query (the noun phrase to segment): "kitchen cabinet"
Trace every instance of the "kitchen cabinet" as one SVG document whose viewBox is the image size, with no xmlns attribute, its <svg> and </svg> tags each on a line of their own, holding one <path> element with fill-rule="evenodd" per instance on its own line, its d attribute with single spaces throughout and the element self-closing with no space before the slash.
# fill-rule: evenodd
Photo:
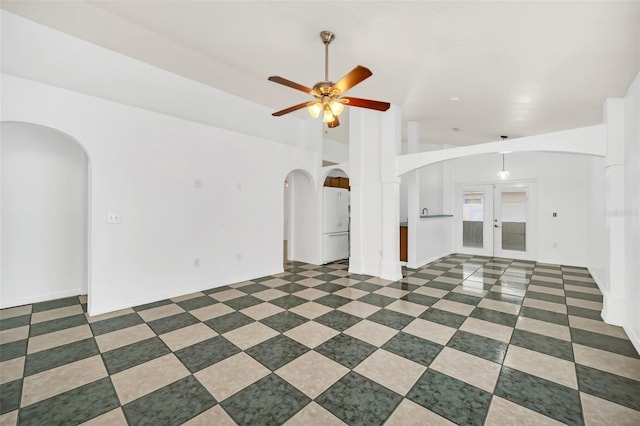
<svg viewBox="0 0 640 426">
<path fill-rule="evenodd" d="M 349 178 L 343 177 L 332 177 L 330 176 L 326 178 L 324 183 L 324 187 L 328 187 L 341 188 L 349 190 L 350 188 Z"/>
<path fill-rule="evenodd" d="M 406 226 L 400 226 L 400 261 L 404 261 L 404 262 L 408 261 L 408 227 Z"/>
</svg>

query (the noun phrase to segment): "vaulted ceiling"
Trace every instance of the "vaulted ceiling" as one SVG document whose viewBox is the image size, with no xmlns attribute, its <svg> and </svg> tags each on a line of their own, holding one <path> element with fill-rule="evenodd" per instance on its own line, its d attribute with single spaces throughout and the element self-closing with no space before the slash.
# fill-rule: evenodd
<svg viewBox="0 0 640 426">
<path fill-rule="evenodd" d="M 348 95 L 387 101 L 402 107 L 403 121 L 419 121 L 422 143 L 465 145 L 498 140 L 500 135 L 518 137 L 602 123 L 602 104 L 607 97 L 620 97 L 640 70 L 640 2 L 601 1 L 435 2 L 372 1 L 336 2 L 297 1 L 285 2 L 261 1 L 2 1 L 2 8 L 35 21 L 159 67 L 278 110 L 307 100 L 306 94 L 266 81 L 269 75 L 279 75 L 310 87 L 324 77 L 324 47 L 318 35 L 321 30 L 332 30 L 337 36 L 330 48 L 330 78 L 335 81 L 358 64 L 371 68 L 374 75 L 350 91 Z M 346 126 L 334 133 L 336 139 L 344 139 Z M 303 118 L 305 110 L 295 113 Z"/>
</svg>

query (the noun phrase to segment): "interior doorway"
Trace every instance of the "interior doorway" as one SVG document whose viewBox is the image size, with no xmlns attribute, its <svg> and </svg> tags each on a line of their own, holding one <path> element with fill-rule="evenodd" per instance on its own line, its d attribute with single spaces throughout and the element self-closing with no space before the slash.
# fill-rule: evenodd
<svg viewBox="0 0 640 426">
<path fill-rule="evenodd" d="M 86 152 L 79 142 L 69 135 L 50 127 L 24 122 L 0 122 L 0 175 L 2 184 L 1 199 L 1 270 L 0 308 L 15 306 L 79 295 L 89 295 L 89 159 Z"/>
<path fill-rule="evenodd" d="M 458 252 L 466 254 L 527 260 L 535 260 L 535 182 L 525 183 L 507 183 L 459 186 L 457 192 L 456 215 L 456 242 Z"/>
</svg>

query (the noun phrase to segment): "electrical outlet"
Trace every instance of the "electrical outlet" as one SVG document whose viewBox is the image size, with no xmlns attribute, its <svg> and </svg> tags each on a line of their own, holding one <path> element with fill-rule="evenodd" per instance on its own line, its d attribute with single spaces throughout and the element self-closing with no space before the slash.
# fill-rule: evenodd
<svg viewBox="0 0 640 426">
<path fill-rule="evenodd" d="M 107 218 L 106 220 L 107 224 L 120 224 L 121 222 L 120 218 L 120 214 L 116 212 L 111 212 L 107 213 Z"/>
</svg>

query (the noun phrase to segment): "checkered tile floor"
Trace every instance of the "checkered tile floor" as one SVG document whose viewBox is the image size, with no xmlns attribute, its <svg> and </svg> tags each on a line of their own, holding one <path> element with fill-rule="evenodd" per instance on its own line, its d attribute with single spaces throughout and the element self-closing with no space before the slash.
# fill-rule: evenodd
<svg viewBox="0 0 640 426">
<path fill-rule="evenodd" d="M 85 298 L 81 296 L 3 310 L 0 322 L 0 424 L 154 424 L 331 425 L 335 424 L 388 425 L 431 424 L 640 424 L 640 358 L 622 329 L 605 324 L 600 319 L 602 297 L 586 269 L 491 258 L 451 255 L 417 270 L 405 270 L 403 281 L 391 282 L 367 276 L 349 274 L 344 262 L 321 266 L 296 263 L 288 264 L 284 273 L 91 318 L 85 315 Z"/>
</svg>

